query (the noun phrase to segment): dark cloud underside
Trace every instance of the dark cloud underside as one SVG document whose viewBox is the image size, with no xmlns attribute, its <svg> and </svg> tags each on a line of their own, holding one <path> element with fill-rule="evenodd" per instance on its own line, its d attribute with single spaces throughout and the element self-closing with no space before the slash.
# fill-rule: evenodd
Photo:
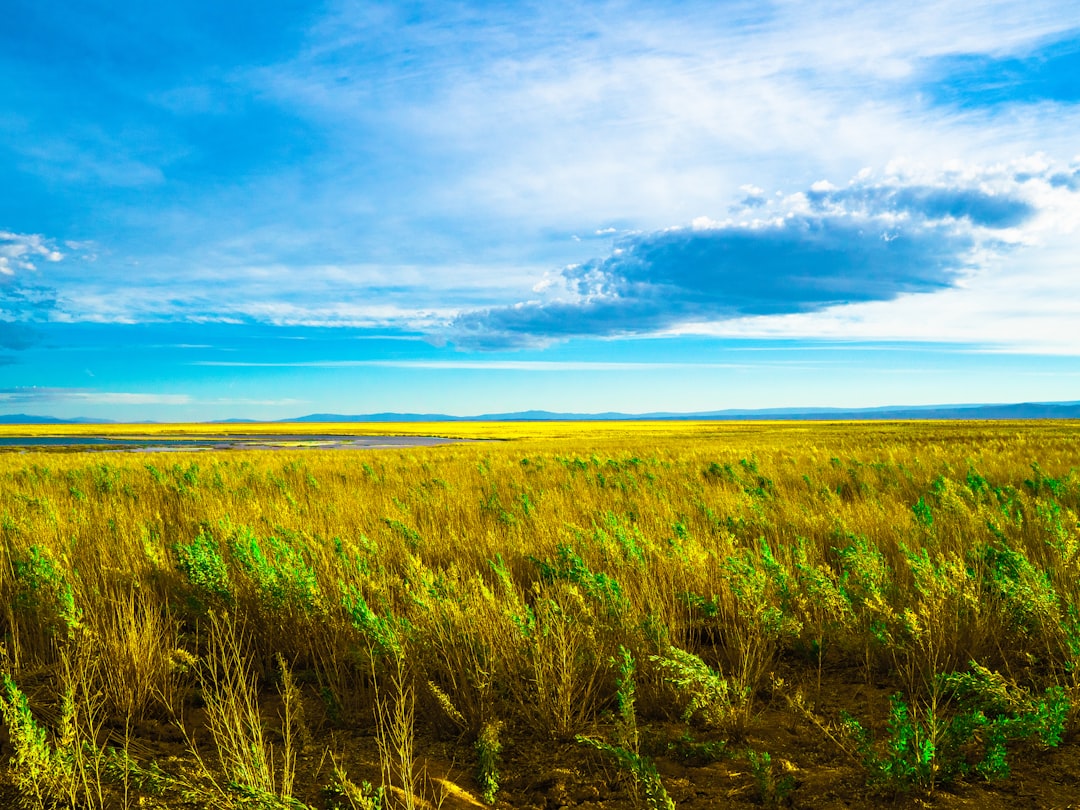
<svg viewBox="0 0 1080 810">
<path fill-rule="evenodd" d="M 575 301 L 538 302 L 466 313 L 453 326 L 460 344 L 484 347 L 523 345 L 533 341 L 576 336 L 607 336 L 655 331 L 689 320 L 715 320 L 744 316 L 785 314 L 819 310 L 830 305 L 891 299 L 903 293 L 930 291 L 947 287 L 965 267 L 965 256 L 973 246 L 971 237 L 941 225 L 918 224 L 903 228 L 887 228 L 877 221 L 848 221 L 837 218 L 806 216 L 763 227 L 729 227 L 705 230 L 677 230 L 629 238 L 621 242 L 610 257 L 563 270 L 564 283 L 581 298 Z"/>
</svg>

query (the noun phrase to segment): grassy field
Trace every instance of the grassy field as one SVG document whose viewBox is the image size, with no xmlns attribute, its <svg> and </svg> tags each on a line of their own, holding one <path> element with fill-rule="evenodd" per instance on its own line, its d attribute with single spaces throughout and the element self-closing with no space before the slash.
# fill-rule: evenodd
<svg viewBox="0 0 1080 810">
<path fill-rule="evenodd" d="M 1080 693 L 1080 435 L 1077 423 L 701 423 L 697 422 L 33 427 L 34 435 L 174 436 L 231 433 L 434 435 L 502 441 L 383 451 L 284 450 L 154 454 L 25 452 L 0 454 L 1 799 L 31 807 L 395 808 L 400 807 L 846 807 L 878 804 L 1001 807 L 1063 806 L 1080 794 L 1076 728 Z"/>
<path fill-rule="evenodd" d="M 828 423 L 805 423 L 800 427 L 794 423 L 760 421 L 741 422 L 646 420 L 573 422 L 553 421 L 485 422 L 420 422 L 398 423 L 375 422 L 315 423 L 193 423 L 189 424 L 17 425 L 0 424 L 0 437 L 16 436 L 25 437 L 55 436 L 60 437 L 97 436 L 115 438 L 148 438 L 193 439 L 211 436 L 263 435 L 349 435 L 428 436 L 469 439 L 508 440 L 536 439 L 581 441 L 583 437 L 624 439 L 637 438 L 700 438 L 767 433 L 777 426 L 783 426 L 786 431 L 811 430 Z"/>
</svg>

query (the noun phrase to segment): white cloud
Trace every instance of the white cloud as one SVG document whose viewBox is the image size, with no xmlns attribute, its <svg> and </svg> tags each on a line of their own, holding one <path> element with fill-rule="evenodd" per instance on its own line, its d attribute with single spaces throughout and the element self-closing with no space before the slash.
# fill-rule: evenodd
<svg viewBox="0 0 1080 810">
<path fill-rule="evenodd" d="M 939 167 L 962 155 L 967 163 L 923 172 L 926 182 L 953 185 L 965 179 L 990 192 L 1011 188 L 1004 168 L 998 177 L 971 164 L 1005 166 L 1025 153 L 1035 156 L 1009 170 L 1040 172 L 1074 156 L 1080 107 L 1046 103 L 1014 107 L 1005 114 L 936 106 L 925 97 L 918 78 L 934 58 L 969 53 L 1003 56 L 1024 51 L 1074 25 L 1072 0 L 1023 3 L 948 0 L 916 7 L 899 2 L 682 3 L 677 14 L 658 4 L 581 4 L 556 1 L 531 6 L 473 8 L 468 4 L 431 4 L 414 16 L 397 5 L 337 2 L 308 33 L 299 52 L 281 62 L 230 70 L 228 97 L 277 105 L 312 129 L 313 157 L 301 166 L 268 171 L 268 178 L 224 177 L 207 207 L 222 224 L 214 223 L 215 239 L 192 240 L 191 233 L 204 234 L 195 205 L 173 212 L 147 211 L 145 233 L 173 229 L 184 236 L 141 257 L 138 267 L 114 258 L 124 246 L 109 246 L 90 274 L 73 259 L 57 274 L 57 308 L 47 317 L 68 321 L 186 320 L 429 329 L 460 311 L 509 305 L 533 297 L 559 298 L 569 292 L 559 268 L 597 255 L 589 240 L 660 230 L 677 222 L 702 231 L 732 224 L 765 227 L 811 209 L 811 199 L 788 193 L 816 182 L 841 183 L 867 166 L 890 168 L 860 177 L 892 188 L 915 182 L 922 166 Z M 149 187 L 165 179 L 159 168 L 181 158 L 187 146 L 120 149 L 103 129 L 39 141 L 19 135 L 21 155 L 49 166 L 60 180 Z M 1069 189 L 1033 182 L 1024 187 L 1039 216 L 1020 230 L 994 236 L 1000 240 L 1036 247 L 1076 228 L 1079 215 Z M 0 275 L 62 258 L 42 237 L 0 233 Z M 183 113 L 217 115 L 219 101 L 209 90 L 186 83 L 150 94 L 159 103 Z M 1029 266 L 1027 284 L 1042 276 L 1056 290 L 1058 270 Z M 425 241 L 427 253 L 419 259 L 409 251 Z"/>
<path fill-rule="evenodd" d="M 49 240 L 38 234 L 20 234 L 7 231 L 0 231 L 0 275 L 13 276 L 17 270 L 34 272 L 40 262 L 60 262 L 64 257 Z"/>
<path fill-rule="evenodd" d="M 205 400 L 193 401 L 192 404 L 222 406 L 258 406 L 291 407 L 307 404 L 311 404 L 309 400 L 293 398 L 262 399 L 254 398 L 242 398 L 228 397 Z"/>
<path fill-rule="evenodd" d="M 254 362 L 242 361 L 196 361 L 190 365 L 211 367 L 300 368 L 319 368 L 336 369 L 359 368 L 388 368 L 442 370 L 516 371 L 538 371 L 559 372 L 646 371 L 683 368 L 690 369 L 741 369 L 757 367 L 763 364 L 699 362 L 635 362 L 579 361 L 501 360 L 344 360 L 338 361 Z M 783 361 L 764 364 L 781 366 L 804 365 L 798 361 Z"/>
<path fill-rule="evenodd" d="M 11 403 L 67 403 L 91 405 L 151 405 L 180 406 L 192 404 L 192 398 L 185 394 L 168 394 L 137 392 L 109 392 L 83 389 L 65 388 L 28 387 L 0 389 L 0 402 Z"/>
<path fill-rule="evenodd" d="M 707 335 L 726 337 L 840 340 L 845 341 L 918 341 L 930 343 L 951 343 L 983 351 L 1080 356 L 1076 324 L 1080 322 L 1080 277 L 1076 274 L 1075 256 L 1080 254 L 1080 240 L 1070 236 L 1046 240 L 1039 245 L 996 260 L 982 272 L 951 289 L 931 294 L 904 295 L 890 302 L 869 302 L 829 308 L 821 312 L 681 324 L 664 334 Z M 1031 271 L 1033 265 L 1041 268 L 1037 274 Z"/>
<path fill-rule="evenodd" d="M 956 53 L 1009 53 L 1069 28 L 1070 3 L 1042 4 L 947 2 L 916 8 L 907 3 L 820 3 L 740 4 L 684 6 L 677 15 L 635 6 L 588 14 L 556 3 L 502 17 L 490 10 L 470 18 L 464 35 L 450 19 L 460 8 L 406 26 L 393 12 L 374 21 L 355 4 L 343 3 L 337 16 L 314 31 L 309 49 L 295 60 L 252 77 L 263 89 L 325 124 L 348 150 L 369 141 L 376 130 L 417 146 L 416 157 L 439 165 L 438 182 L 421 185 L 412 201 L 429 211 L 458 212 L 463 201 L 500 219 L 528 217 L 532 222 L 578 224 L 596 218 L 626 218 L 649 230 L 721 207 L 739 185 L 809 184 L 822 169 L 841 176 L 909 154 L 938 164 L 959 154 L 984 160 L 1042 149 L 1072 149 L 1080 116 L 1055 104 L 1016 111 L 988 126 L 985 114 L 931 108 L 908 78 L 925 60 Z M 391 31 L 412 54 L 408 71 L 376 73 L 364 65 L 343 68 L 364 45 L 376 47 Z"/>
<path fill-rule="evenodd" d="M 282 325 L 341 326 L 410 325 L 419 329 L 450 318 L 458 309 L 478 301 L 495 303 L 527 292 L 548 268 L 541 266 L 504 266 L 493 280 L 494 267 L 451 263 L 439 268 L 446 281 L 435 280 L 419 265 L 277 263 L 257 264 L 243 260 L 241 247 L 195 262 L 167 258 L 146 260 L 135 267 L 112 266 L 111 271 L 89 273 L 75 262 L 64 276 L 52 279 L 62 288 L 61 310 L 50 314 L 54 320 L 125 323 L 179 319 L 232 322 L 251 320 Z M 116 284 L 116 273 L 123 273 L 124 284 Z"/>
<path fill-rule="evenodd" d="M 864 170 L 844 186 L 817 180 L 809 190 L 759 204 L 754 200 L 729 220 L 694 219 L 689 229 L 669 228 L 623 238 L 608 256 L 565 268 L 561 284 L 548 283 L 548 299 L 464 312 L 450 327 L 450 336 L 458 345 L 492 348 L 535 346 L 566 338 L 649 334 L 696 334 L 790 338 L 932 340 L 1080 353 L 1073 324 L 1080 322 L 1080 284 L 1075 273 L 1080 193 L 1058 163 L 1038 158 L 988 165 L 953 162 L 938 170 L 912 163 L 893 163 L 881 176 Z"/>
</svg>

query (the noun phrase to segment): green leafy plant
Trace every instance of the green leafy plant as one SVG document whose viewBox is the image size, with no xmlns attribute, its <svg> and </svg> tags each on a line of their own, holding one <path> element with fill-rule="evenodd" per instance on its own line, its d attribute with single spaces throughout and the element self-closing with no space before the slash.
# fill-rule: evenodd
<svg viewBox="0 0 1080 810">
<path fill-rule="evenodd" d="M 382 787 L 375 788 L 365 780 L 358 785 L 351 781 L 343 768 L 335 762 L 333 766 L 332 781 L 321 790 L 325 800 L 327 810 L 382 810 L 385 803 L 385 793 Z"/>
<path fill-rule="evenodd" d="M 0 698 L 0 712 L 6 725 L 14 753 L 9 766 L 24 808 L 45 808 L 47 799 L 51 797 L 55 771 L 55 753 L 48 741 L 46 729 L 37 723 L 29 707 L 28 700 L 8 674 L 3 673 L 3 694 Z"/>
<path fill-rule="evenodd" d="M 787 800 L 795 785 L 794 777 L 789 774 L 778 775 L 771 756 L 767 751 L 760 753 L 750 748 L 747 752 L 747 759 L 749 764 L 757 798 L 759 802 L 767 807 L 774 808 L 782 806 Z"/>
<path fill-rule="evenodd" d="M 798 638 L 802 630 L 802 623 L 796 615 L 794 594 L 796 579 L 789 570 L 786 560 L 778 559 L 766 537 L 759 537 L 755 547 L 747 548 L 728 556 L 723 565 L 726 582 L 734 599 L 735 620 L 727 622 L 729 673 L 740 692 L 752 693 L 758 689 L 777 654 L 784 644 Z"/>
<path fill-rule="evenodd" d="M 132 757 L 127 749 L 110 746 L 105 750 L 105 772 L 110 781 L 132 787 L 155 796 L 163 796 L 168 789 L 176 787 L 181 783 L 162 769 L 155 760 L 145 767 Z"/>
<path fill-rule="evenodd" d="M 1062 687 L 1048 687 L 1040 698 L 1001 675 L 972 661 L 968 672 L 947 674 L 941 677 L 942 686 L 953 694 L 975 730 L 982 732 L 984 755 L 974 768 L 987 778 L 1007 778 L 1010 772 L 1007 756 L 1007 745 L 1013 741 L 1036 738 L 1046 747 L 1056 747 L 1063 738 L 1070 704 Z"/>
<path fill-rule="evenodd" d="M 706 725 L 735 733 L 744 727 L 751 696 L 748 689 L 740 689 L 707 665 L 697 655 L 672 646 L 663 656 L 652 655 L 649 660 L 664 674 L 665 680 L 675 688 L 685 701 L 683 718 L 687 723 L 699 718 Z"/>
<path fill-rule="evenodd" d="M 570 546 L 560 545 L 557 549 L 557 557 L 555 561 L 543 561 L 532 558 L 539 569 L 541 577 L 547 581 L 563 580 L 579 586 L 583 592 L 606 607 L 610 616 L 619 615 L 628 605 L 619 581 L 605 572 L 591 570 L 586 562 Z"/>
<path fill-rule="evenodd" d="M 985 545 L 973 555 L 987 571 L 983 586 L 1000 601 L 1011 629 L 1021 635 L 1028 635 L 1045 627 L 1059 625 L 1061 618 L 1058 596 L 1049 575 L 1031 562 L 1023 548 L 1014 547 L 1003 541 L 993 544 Z"/>
<path fill-rule="evenodd" d="M 20 613 L 35 615 L 49 635 L 55 636 L 59 633 L 70 640 L 82 625 L 83 611 L 76 605 L 72 584 L 64 575 L 60 562 L 46 548 L 33 544 L 22 554 L 13 555 L 11 564 L 16 587 L 12 606 Z"/>
<path fill-rule="evenodd" d="M 503 724 L 498 721 L 492 721 L 484 724 L 474 744 L 475 751 L 477 756 L 477 780 L 481 789 L 481 796 L 484 802 L 490 805 L 494 804 L 499 787 L 499 774 L 498 770 L 501 747 L 499 736 Z"/>
<path fill-rule="evenodd" d="M 849 602 L 851 620 L 846 630 L 851 641 L 863 647 L 863 661 L 868 678 L 877 652 L 894 647 L 896 641 L 895 632 L 898 616 L 893 592 L 895 588 L 894 573 L 884 553 L 865 536 L 847 533 L 843 536 L 849 541 L 845 547 L 833 549 L 839 558 L 841 569 L 839 587 L 841 596 Z"/>
<path fill-rule="evenodd" d="M 265 542 L 269 549 L 265 550 L 252 529 L 240 526 L 235 532 L 230 544 L 233 557 L 254 585 L 263 605 L 271 611 L 292 611 L 311 615 L 321 607 L 322 601 L 319 585 L 314 571 L 305 559 L 299 547 L 284 538 L 271 537 Z"/>
<path fill-rule="evenodd" d="M 931 716 L 928 721 L 913 719 L 907 704 L 898 692 L 890 698 L 890 713 L 887 726 L 888 737 L 883 746 L 875 746 L 874 736 L 853 717 L 845 712 L 841 714 L 843 730 L 854 741 L 869 774 L 868 783 L 881 790 L 905 791 L 917 786 L 931 791 L 942 775 L 936 736 L 938 718 Z"/>
<path fill-rule="evenodd" d="M 667 742 L 665 748 L 667 755 L 691 763 L 705 765 L 730 757 L 727 740 L 699 740 L 695 738 L 689 729 L 685 729 L 676 739 Z"/>
<path fill-rule="evenodd" d="M 616 667 L 616 700 L 618 712 L 614 732 L 615 743 L 611 743 L 592 737 L 576 735 L 576 741 L 603 753 L 612 759 L 630 774 L 633 781 L 635 792 L 650 810 L 673 810 L 675 805 L 666 792 L 653 761 L 640 753 L 636 711 L 636 662 L 628 649 L 620 645 L 617 657 L 611 661 Z"/>
<path fill-rule="evenodd" d="M 371 609 L 357 586 L 342 584 L 342 603 L 351 626 L 363 634 L 372 646 L 373 653 L 396 658 L 402 654 L 402 642 L 401 633 L 407 629 L 407 625 L 391 615 L 380 616 Z"/>
<path fill-rule="evenodd" d="M 818 688 L 820 690 L 827 636 L 839 635 L 852 617 L 851 604 L 845 595 L 836 573 L 829 566 L 811 561 L 805 538 L 799 537 L 793 550 L 796 585 L 794 600 L 798 613 L 804 617 L 803 627 L 810 631 L 810 650 L 816 659 Z"/>
<path fill-rule="evenodd" d="M 651 759 L 623 748 L 592 737 L 578 735 L 574 737 L 578 743 L 594 749 L 608 756 L 631 775 L 641 792 L 645 805 L 651 810 L 675 810 L 675 802 L 671 799 L 663 785 L 655 765 Z"/>
<path fill-rule="evenodd" d="M 104 805 L 101 789 L 105 755 L 96 745 L 95 738 L 100 729 L 96 715 L 99 705 L 74 683 L 85 674 L 84 660 L 74 662 L 64 657 L 58 720 L 52 734 L 35 719 L 26 697 L 7 672 L 2 672 L 2 693 L 0 697 L 0 714 L 6 726 L 14 753 L 8 765 L 23 807 L 35 810 L 61 805 L 97 810 Z"/>
<path fill-rule="evenodd" d="M 189 544 L 177 543 L 174 548 L 176 554 L 178 568 L 184 575 L 192 591 L 193 606 L 203 611 L 210 605 L 221 603 L 228 604 L 232 603 L 232 588 L 227 564 L 221 554 L 217 543 L 208 530 L 203 530 Z"/>
<path fill-rule="evenodd" d="M 933 526 L 934 520 L 932 512 L 924 497 L 920 496 L 918 500 L 912 508 L 917 523 L 924 528 L 928 529 Z"/>
<path fill-rule="evenodd" d="M 1069 705 L 1062 688 L 1048 688 L 1041 698 L 1036 698 L 1028 691 L 1008 682 L 1002 676 L 972 662 L 970 672 L 939 676 L 937 687 L 942 695 L 952 694 L 952 701 L 910 706 L 899 692 L 891 697 L 886 739 L 879 743 L 850 715 L 842 714 L 842 725 L 849 738 L 853 740 L 870 775 L 870 783 L 884 790 L 897 792 L 915 789 L 929 793 L 974 771 L 987 778 L 1004 778 L 1008 776 L 1007 745 L 1013 741 L 1035 737 L 1048 747 L 1054 747 L 1061 741 Z"/>
</svg>

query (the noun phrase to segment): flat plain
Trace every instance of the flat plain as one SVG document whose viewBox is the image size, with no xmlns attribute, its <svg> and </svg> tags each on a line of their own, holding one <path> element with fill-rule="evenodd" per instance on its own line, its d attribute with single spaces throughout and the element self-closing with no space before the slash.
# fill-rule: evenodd
<svg viewBox="0 0 1080 810">
<path fill-rule="evenodd" d="M 0 453 L 0 710 L 0 800 L 29 807 L 216 807 L 220 808 L 563 807 L 1067 807 L 1080 795 L 1080 431 L 1073 421 L 864 423 L 636 422 L 1 427 L 0 436 L 100 436 L 143 440 L 286 435 L 300 446 L 144 454 L 52 449 Z M 486 441 L 371 451 L 303 446 L 304 436 L 433 436 Z"/>
</svg>

